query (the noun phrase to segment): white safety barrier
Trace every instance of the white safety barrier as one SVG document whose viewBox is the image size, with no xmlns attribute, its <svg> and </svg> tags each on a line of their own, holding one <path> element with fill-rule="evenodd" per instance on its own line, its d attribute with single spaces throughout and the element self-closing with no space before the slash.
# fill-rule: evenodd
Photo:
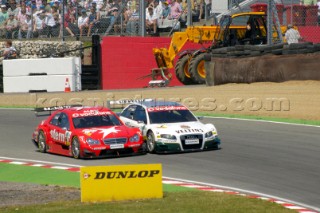
<svg viewBox="0 0 320 213">
<path fill-rule="evenodd" d="M 65 84 L 67 79 L 68 79 L 70 86 L 71 91 L 81 91 L 81 59 L 78 57 L 72 57 L 68 58 L 54 58 L 32 59 L 25 59 L 3 60 L 3 79 L 4 93 L 31 92 L 60 92 L 65 91 Z"/>
</svg>

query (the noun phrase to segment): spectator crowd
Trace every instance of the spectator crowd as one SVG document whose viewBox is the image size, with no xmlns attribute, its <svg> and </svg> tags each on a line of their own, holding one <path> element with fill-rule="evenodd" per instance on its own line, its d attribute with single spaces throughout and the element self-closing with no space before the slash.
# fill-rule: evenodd
<svg viewBox="0 0 320 213">
<path fill-rule="evenodd" d="M 112 30 L 118 32 L 122 32 L 129 35 L 137 34 L 139 27 L 139 20 L 140 16 L 139 7 L 140 0 L 1 0 L 0 23 L 0 38 L 13 39 L 32 38 L 61 37 L 62 35 L 74 37 L 90 36 L 94 33 L 105 34 L 108 27 L 112 22 Z M 187 13 L 187 0 L 146 0 L 146 28 L 151 35 L 157 35 L 159 26 L 166 27 L 167 25 L 171 27 L 173 22 L 185 21 Z M 194 14 L 202 18 L 203 4 L 203 0 L 192 0 L 192 8 Z"/>
</svg>

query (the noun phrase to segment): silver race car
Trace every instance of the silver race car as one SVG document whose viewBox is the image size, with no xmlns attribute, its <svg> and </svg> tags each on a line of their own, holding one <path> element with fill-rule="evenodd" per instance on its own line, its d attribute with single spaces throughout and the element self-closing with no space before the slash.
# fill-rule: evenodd
<svg viewBox="0 0 320 213">
<path fill-rule="evenodd" d="M 220 141 L 216 128 L 213 124 L 204 124 L 198 120 L 188 108 L 176 102 L 161 101 L 147 100 L 149 101 L 133 102 L 128 104 L 120 114 L 120 119 L 128 126 L 140 128 L 147 144 L 148 151 L 152 153 L 159 153 L 182 152 L 195 151 L 211 149 L 219 149 Z"/>
</svg>

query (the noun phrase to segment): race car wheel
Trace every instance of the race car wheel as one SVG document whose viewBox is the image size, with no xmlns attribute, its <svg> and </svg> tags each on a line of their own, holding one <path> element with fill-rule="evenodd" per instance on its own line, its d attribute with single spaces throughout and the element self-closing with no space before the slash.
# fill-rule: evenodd
<svg viewBox="0 0 320 213">
<path fill-rule="evenodd" d="M 155 139 L 154 135 L 152 131 L 149 131 L 147 134 L 147 149 L 149 153 L 155 153 Z"/>
<path fill-rule="evenodd" d="M 75 136 L 72 140 L 72 141 L 71 147 L 72 155 L 75 159 L 77 159 L 81 158 L 80 151 L 80 146 L 79 139 L 76 137 Z"/>
<path fill-rule="evenodd" d="M 39 151 L 43 153 L 47 152 L 47 147 L 45 135 L 43 131 L 39 131 L 38 138 L 38 147 Z"/>
</svg>

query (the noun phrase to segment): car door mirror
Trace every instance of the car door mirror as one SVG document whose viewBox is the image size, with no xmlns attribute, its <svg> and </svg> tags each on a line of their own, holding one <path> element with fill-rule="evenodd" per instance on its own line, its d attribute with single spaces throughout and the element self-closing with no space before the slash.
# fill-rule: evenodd
<svg viewBox="0 0 320 213">
<path fill-rule="evenodd" d="M 203 120 L 204 118 L 204 116 L 197 116 L 198 120 Z"/>
</svg>

